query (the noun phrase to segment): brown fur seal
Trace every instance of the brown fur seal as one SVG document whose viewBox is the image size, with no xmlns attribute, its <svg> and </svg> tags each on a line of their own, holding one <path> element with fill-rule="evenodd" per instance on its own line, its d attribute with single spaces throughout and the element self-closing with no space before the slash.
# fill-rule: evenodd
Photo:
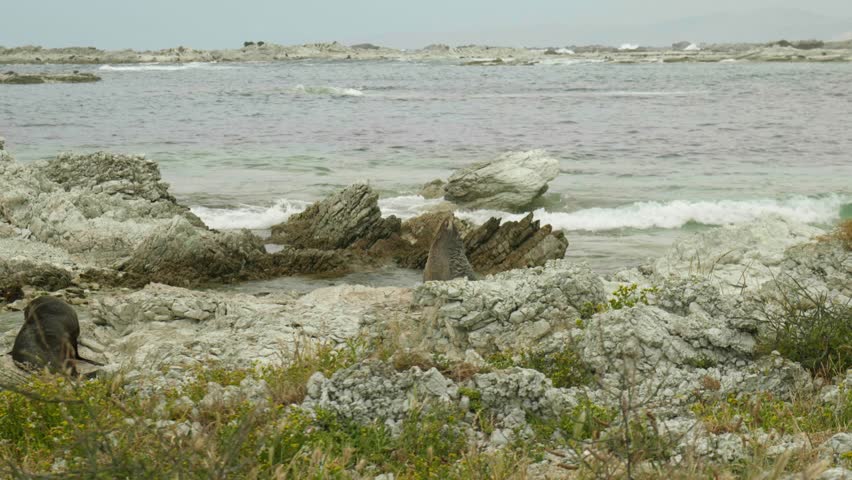
<svg viewBox="0 0 852 480">
<path fill-rule="evenodd" d="M 430 248 L 423 276 L 424 281 L 437 280 L 441 281 L 464 277 L 475 281 L 476 276 L 466 256 L 463 242 L 454 224 L 454 217 L 451 215 L 440 224 Z"/>
<path fill-rule="evenodd" d="M 50 296 L 42 296 L 30 302 L 24 310 L 25 321 L 15 340 L 11 355 L 16 362 L 38 368 L 47 366 L 52 371 L 77 375 L 76 361 L 83 361 L 96 365 L 102 364 L 81 357 L 78 352 L 78 339 L 80 332 L 78 317 L 74 309 L 61 299 Z"/>
</svg>

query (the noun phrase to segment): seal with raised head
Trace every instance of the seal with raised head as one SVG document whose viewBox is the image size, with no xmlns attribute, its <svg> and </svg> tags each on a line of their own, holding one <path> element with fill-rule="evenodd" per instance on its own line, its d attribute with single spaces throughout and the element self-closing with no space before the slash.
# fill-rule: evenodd
<svg viewBox="0 0 852 480">
<path fill-rule="evenodd" d="M 465 277 L 471 280 L 476 280 L 476 276 L 469 262 L 465 252 L 464 244 L 455 226 L 453 214 L 440 223 L 430 248 L 423 276 L 424 281 L 438 280 L 442 281 Z"/>
<path fill-rule="evenodd" d="M 42 296 L 31 301 L 24 309 L 24 323 L 15 340 L 11 355 L 16 363 L 37 368 L 47 367 L 52 371 L 77 375 L 76 362 L 83 361 L 96 365 L 102 364 L 80 357 L 78 350 L 78 340 L 80 332 L 78 317 L 74 309 L 60 298 L 49 296 Z"/>
</svg>

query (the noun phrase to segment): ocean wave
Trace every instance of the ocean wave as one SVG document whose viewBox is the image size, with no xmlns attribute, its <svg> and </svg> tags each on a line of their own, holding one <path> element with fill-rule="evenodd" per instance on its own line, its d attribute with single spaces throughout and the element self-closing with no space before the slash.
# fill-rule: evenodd
<svg viewBox="0 0 852 480">
<path fill-rule="evenodd" d="M 592 208 L 571 212 L 550 212 L 540 209 L 534 212 L 535 218 L 558 229 L 568 230 L 601 231 L 627 228 L 638 229 L 650 229 L 654 228 L 671 229 L 681 228 L 689 223 L 712 225 L 738 224 L 752 222 L 761 217 L 773 215 L 801 223 L 829 223 L 839 219 L 841 208 L 852 201 L 852 197 L 833 194 L 821 197 L 797 196 L 782 200 L 770 199 L 702 201 L 677 200 L 666 202 L 638 202 L 614 208 Z M 492 217 L 500 217 L 506 220 L 519 220 L 525 215 L 485 210 L 457 212 L 457 216 L 480 224 Z"/>
<path fill-rule="evenodd" d="M 193 69 L 208 68 L 214 67 L 217 68 L 233 68 L 220 65 L 214 62 L 189 62 L 191 63 L 173 64 L 147 63 L 143 64 L 113 66 L 108 64 L 102 65 L 98 70 L 107 71 L 177 71 Z"/>
<path fill-rule="evenodd" d="M 636 50 L 640 48 L 640 46 L 636 44 L 625 43 L 618 47 L 618 50 L 625 51 L 629 51 Z"/>
<path fill-rule="evenodd" d="M 752 222 L 759 218 L 772 215 L 803 223 L 830 223 L 839 219 L 841 209 L 852 202 L 852 196 L 833 194 L 819 197 L 797 196 L 784 199 L 725 200 L 705 201 L 676 200 L 667 202 L 639 202 L 612 208 L 591 208 L 570 212 L 555 212 L 538 209 L 533 212 L 534 218 L 557 229 L 572 231 L 601 231 L 623 229 L 679 229 L 690 223 L 709 225 L 738 224 Z M 280 199 L 274 205 L 266 207 L 245 205 L 233 208 L 213 208 L 197 206 L 190 208 L 208 227 L 216 229 L 266 229 L 306 209 L 308 202 Z M 378 203 L 384 217 L 392 215 L 405 220 L 429 211 L 441 203 L 442 199 L 428 200 L 418 195 L 381 198 Z M 507 221 L 518 221 L 526 215 L 485 209 L 455 212 L 457 217 L 481 224 L 493 216 Z"/>
<path fill-rule="evenodd" d="M 343 96 L 348 96 L 359 97 L 364 95 L 364 92 L 360 90 L 352 88 L 342 88 L 330 86 L 313 86 L 297 85 L 293 90 L 298 93 L 318 95 Z"/>
<path fill-rule="evenodd" d="M 268 207 L 244 205 L 234 208 L 213 208 L 201 206 L 194 206 L 189 209 L 209 227 L 215 229 L 266 229 L 284 221 L 294 214 L 302 212 L 309 203 L 283 199 Z"/>
</svg>

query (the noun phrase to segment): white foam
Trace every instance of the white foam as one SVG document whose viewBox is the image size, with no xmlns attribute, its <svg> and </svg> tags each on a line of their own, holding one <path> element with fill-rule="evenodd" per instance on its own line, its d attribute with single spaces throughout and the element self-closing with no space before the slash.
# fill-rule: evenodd
<svg viewBox="0 0 852 480">
<path fill-rule="evenodd" d="M 618 50 L 625 51 L 637 50 L 639 47 L 639 45 L 626 43 L 621 45 L 618 49 Z"/>
<path fill-rule="evenodd" d="M 556 50 L 556 53 L 561 54 L 574 55 L 575 53 L 573 50 L 565 48 L 560 48 Z"/>
<path fill-rule="evenodd" d="M 582 59 L 560 58 L 546 58 L 539 61 L 536 65 L 576 65 L 585 64 L 604 63 L 607 61 L 604 59 Z"/>
<path fill-rule="evenodd" d="M 219 65 L 215 62 L 192 62 L 180 64 L 170 64 L 150 63 L 130 65 L 123 65 L 115 66 L 107 64 L 101 66 L 98 70 L 107 71 L 179 71 L 193 69 L 210 68 L 215 66 L 215 68 L 233 68 Z"/>
<path fill-rule="evenodd" d="M 744 200 L 696 201 L 679 200 L 667 202 L 639 202 L 615 208 L 593 208 L 570 212 L 550 212 L 540 209 L 534 212 L 535 218 L 558 229 L 569 230 L 598 231 L 627 228 L 640 229 L 662 228 L 667 229 L 680 228 L 690 222 L 712 225 L 738 224 L 752 222 L 761 217 L 773 215 L 801 223 L 829 223 L 838 219 L 841 206 L 852 202 L 852 196 L 829 195 L 820 198 L 797 196 L 782 200 L 768 199 Z M 457 213 L 458 217 L 481 223 L 493 216 L 513 221 L 521 219 L 524 215 L 495 211 L 477 210 Z"/>
<path fill-rule="evenodd" d="M 678 229 L 690 222 L 709 225 L 738 224 L 752 222 L 761 217 L 773 215 L 801 223 L 830 223 L 838 220 L 841 207 L 852 202 L 852 196 L 833 194 L 819 197 L 796 196 L 781 200 L 771 199 L 700 201 L 680 200 L 665 202 L 638 202 L 614 208 L 592 208 L 569 212 L 549 212 L 541 208 L 533 212 L 534 218 L 555 228 L 572 231 L 601 231 L 627 228 L 636 229 Z M 268 207 L 245 205 L 229 209 L 195 206 L 190 209 L 208 226 L 217 229 L 266 229 L 305 209 L 309 202 L 282 199 Z M 383 216 L 394 215 L 403 220 L 409 219 L 432 209 L 444 200 L 440 199 L 428 200 L 417 194 L 379 199 L 379 205 Z M 480 224 L 492 217 L 501 218 L 508 221 L 518 221 L 526 214 L 515 214 L 493 210 L 458 211 L 455 216 Z"/>
<path fill-rule="evenodd" d="M 292 89 L 297 93 L 319 95 L 342 96 L 348 96 L 359 97 L 364 95 L 364 92 L 360 90 L 352 88 L 342 88 L 330 86 L 312 86 L 298 85 Z"/>
<path fill-rule="evenodd" d="M 699 46 L 693 43 L 692 43 L 683 49 L 685 50 L 683 51 L 700 51 L 701 49 Z"/>
<path fill-rule="evenodd" d="M 190 209 L 197 216 L 210 228 L 227 230 L 244 228 L 253 229 L 266 229 L 284 221 L 292 215 L 301 212 L 307 207 L 308 203 L 304 202 L 283 199 L 268 207 L 245 205 L 232 209 L 220 208 L 212 208 L 200 206 L 195 206 Z"/>
<path fill-rule="evenodd" d="M 378 203 L 383 216 L 394 215 L 403 220 L 414 217 L 426 212 L 431 208 L 443 202 L 443 198 L 428 200 L 421 196 L 416 195 L 393 197 L 380 199 Z"/>
</svg>

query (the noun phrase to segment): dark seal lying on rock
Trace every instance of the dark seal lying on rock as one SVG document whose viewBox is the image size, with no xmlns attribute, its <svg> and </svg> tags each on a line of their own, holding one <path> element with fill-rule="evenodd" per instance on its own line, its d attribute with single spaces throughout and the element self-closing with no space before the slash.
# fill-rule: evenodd
<svg viewBox="0 0 852 480">
<path fill-rule="evenodd" d="M 464 244 L 454 224 L 454 218 L 451 214 L 441 224 L 436 233 L 430 248 L 423 276 L 424 281 L 437 280 L 441 281 L 464 277 L 475 281 L 476 276 L 466 256 Z"/>
<path fill-rule="evenodd" d="M 52 371 L 77 375 L 76 361 L 83 361 L 96 365 L 102 364 L 80 357 L 78 350 L 78 340 L 80 332 L 78 317 L 74 309 L 62 300 L 51 296 L 42 296 L 30 302 L 24 310 L 25 322 L 15 340 L 11 354 L 14 360 L 20 364 L 31 367 L 40 368 L 47 366 Z"/>
</svg>

